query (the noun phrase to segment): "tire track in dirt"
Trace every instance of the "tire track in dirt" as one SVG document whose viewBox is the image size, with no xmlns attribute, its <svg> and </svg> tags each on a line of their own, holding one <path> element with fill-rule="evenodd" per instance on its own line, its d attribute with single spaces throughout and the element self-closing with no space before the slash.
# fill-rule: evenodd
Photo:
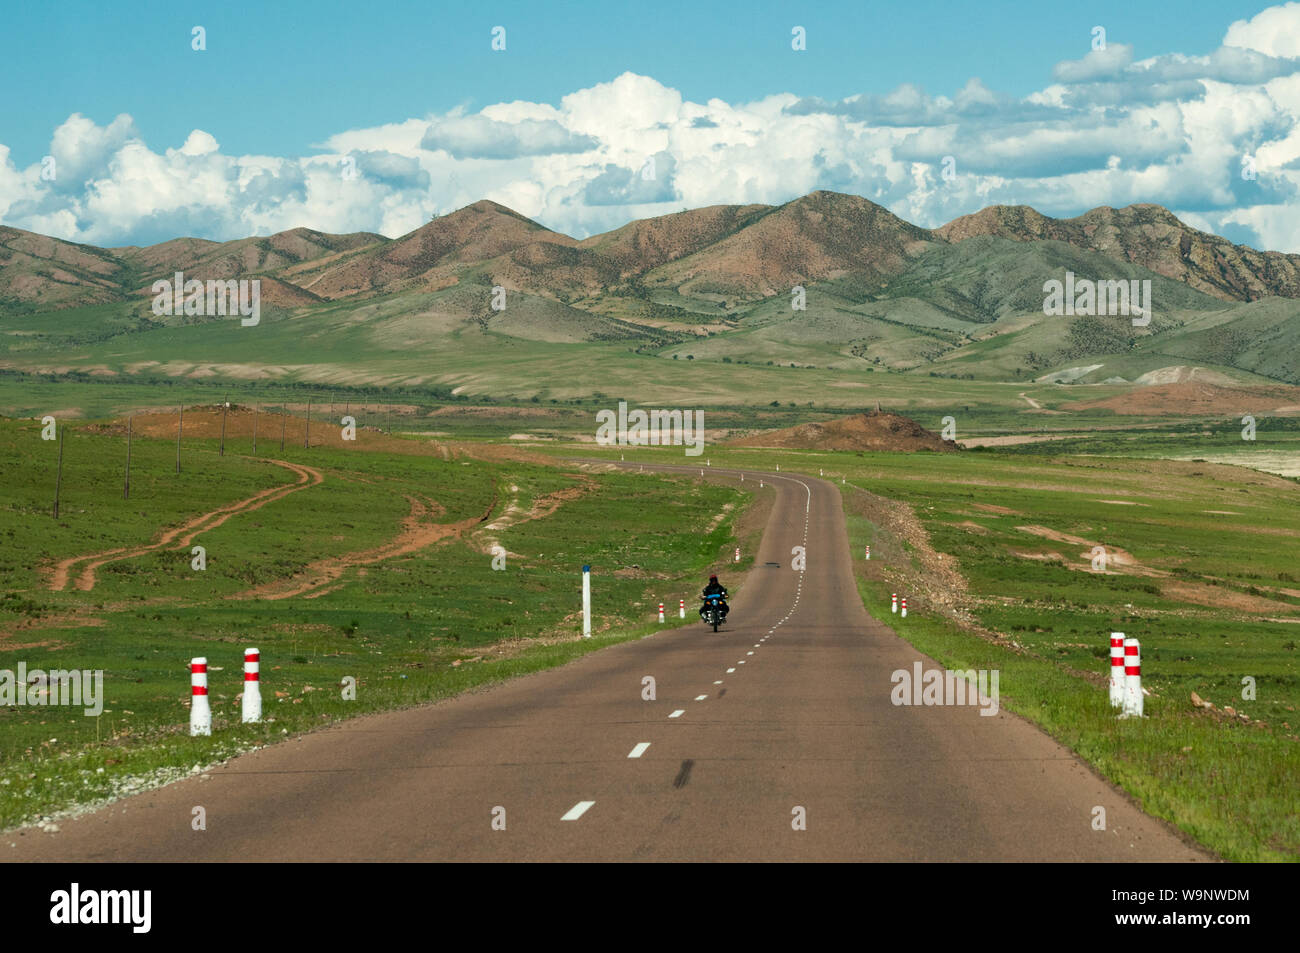
<svg viewBox="0 0 1300 953">
<path fill-rule="evenodd" d="M 574 472 L 562 474 L 578 481 L 576 485 L 560 489 L 537 497 L 526 512 L 518 504 L 518 487 L 512 486 L 513 497 L 505 512 L 485 528 L 483 532 L 476 534 L 476 546 L 484 553 L 491 553 L 496 546 L 500 546 L 500 538 L 491 534 L 531 521 L 550 517 L 566 502 L 579 499 L 596 486 L 596 480 L 588 475 Z"/>
<path fill-rule="evenodd" d="M 171 545 L 180 548 L 190 545 L 197 536 L 218 527 L 234 516 L 253 511 L 297 491 L 320 484 L 325 478 L 320 471 L 308 466 L 271 459 L 266 461 L 293 471 L 299 479 L 295 482 L 263 490 L 250 497 L 225 505 L 166 531 L 153 542 L 135 547 L 124 547 L 99 553 L 76 556 L 61 561 L 52 569 L 49 588 L 54 592 L 65 589 L 75 567 L 86 562 L 75 580 L 77 590 L 90 591 L 95 585 L 95 570 L 106 564 L 140 556 Z"/>
<path fill-rule="evenodd" d="M 442 507 L 431 499 L 406 495 L 411 508 L 398 534 L 384 544 L 376 548 L 318 560 L 308 565 L 304 571 L 291 579 L 273 581 L 227 597 L 231 599 L 245 599 L 260 598 L 277 600 L 300 596 L 313 599 L 337 587 L 337 582 L 348 570 L 381 562 L 412 553 L 432 545 L 459 537 L 490 518 L 496 502 L 491 503 L 481 516 L 468 518 L 452 523 L 438 523 L 430 521 L 443 512 Z"/>
</svg>

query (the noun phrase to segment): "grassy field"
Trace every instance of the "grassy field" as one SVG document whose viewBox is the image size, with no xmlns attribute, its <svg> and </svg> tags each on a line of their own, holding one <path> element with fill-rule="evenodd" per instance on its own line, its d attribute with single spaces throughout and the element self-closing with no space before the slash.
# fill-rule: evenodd
<svg viewBox="0 0 1300 953">
<path fill-rule="evenodd" d="M 888 618 L 904 638 L 951 669 L 999 669 L 1003 706 L 1035 722 L 1136 798 L 1149 813 L 1167 819 L 1225 858 L 1237 860 L 1300 860 L 1300 815 L 1295 784 L 1300 764 L 1300 484 L 1240 467 L 1181 461 L 1035 453 L 870 454 L 710 449 L 713 466 L 772 468 L 842 479 L 844 507 L 864 601 L 877 618 Z M 1141 640 L 1147 718 L 1141 722 L 1117 722 L 1108 704 L 1109 632 L 1122 631 Z M 908 595 L 909 619 L 889 615 L 892 592 Z M 636 459 L 681 462 L 672 454 L 649 448 L 636 451 Z M 1094 545 L 1107 551 L 1106 572 L 1093 571 Z M 1213 711 L 1193 705 L 1192 692 L 1216 705 Z M 866 543 L 872 546 L 872 561 L 858 559 Z"/>
<path fill-rule="evenodd" d="M 654 605 L 686 596 L 709 565 L 727 557 L 746 496 L 733 490 L 638 474 L 590 474 L 498 454 L 495 460 L 438 452 L 431 444 L 362 433 L 356 447 L 302 445 L 265 440 L 256 459 L 246 432 L 231 436 L 222 457 L 197 411 L 188 415 L 182 474 L 175 474 L 172 440 L 134 439 L 130 500 L 123 500 L 124 435 L 116 424 L 66 424 L 61 516 L 49 515 L 58 444 L 41 440 L 39 423 L 0 421 L 0 533 L 6 541 L 0 609 L 0 668 L 103 670 L 106 700 L 98 718 L 64 707 L 0 706 L 0 828 L 128 792 L 269 741 L 356 714 L 416 704 L 555 664 L 596 648 L 656 630 Z M 75 565 L 64 588 L 54 589 L 55 567 L 70 557 L 146 545 L 164 530 L 270 491 L 293 490 L 198 533 L 193 542 L 206 548 L 207 569 L 194 570 L 190 546 L 172 543 L 97 566 L 91 589 L 77 588 L 84 562 Z M 188 737 L 188 659 L 208 657 L 215 734 L 209 738 Z M 261 648 L 266 721 L 254 726 L 239 725 L 242 648 Z M 593 565 L 594 638 L 579 638 L 581 564 Z M 508 551 L 504 570 L 492 569 L 492 544 Z M 319 482 L 301 483 L 289 464 L 321 475 Z M 646 527 L 646 507 L 675 514 Z M 357 680 L 355 701 L 342 698 L 346 677 Z"/>
<path fill-rule="evenodd" d="M 183 398 L 186 388 L 217 380 L 246 395 L 259 385 L 277 382 L 324 392 L 349 388 L 395 398 L 405 388 L 442 401 L 457 396 L 501 403 L 615 399 L 630 392 L 640 402 L 674 406 L 763 406 L 774 400 L 786 406 L 863 409 L 878 399 L 889 406 L 950 411 L 966 406 L 1015 411 L 1028 407 L 1019 392 L 1050 402 L 1061 388 L 1035 382 L 1027 370 L 1004 381 L 957 379 L 956 371 L 890 368 L 855 358 L 839 367 L 838 349 L 793 351 L 787 336 L 767 342 L 758 351 L 736 351 L 717 335 L 690 335 L 690 343 L 661 346 L 638 339 L 530 339 L 501 325 L 445 316 L 428 296 L 402 295 L 368 301 L 322 305 L 299 313 L 267 315 L 256 328 L 220 320 L 188 325 L 159 325 L 138 318 L 122 303 L 33 315 L 0 315 L 0 370 L 56 375 L 61 386 L 55 391 L 32 390 L 30 379 L 11 397 L 0 391 L 0 411 L 13 416 L 42 411 L 31 400 L 48 393 L 47 409 L 81 405 L 78 381 L 102 388 L 119 381 L 129 386 L 150 385 L 161 403 Z M 1105 397 L 1118 391 L 1105 385 L 1088 388 L 1089 396 Z M 838 313 L 824 317 L 838 328 L 847 319 Z M 521 321 L 523 305 L 508 321 Z"/>
</svg>

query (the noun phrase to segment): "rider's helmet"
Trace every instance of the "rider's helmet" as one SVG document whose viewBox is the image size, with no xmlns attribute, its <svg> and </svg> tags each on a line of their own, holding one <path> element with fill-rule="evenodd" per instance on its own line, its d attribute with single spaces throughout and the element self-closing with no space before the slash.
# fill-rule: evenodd
<svg viewBox="0 0 1300 953">
<path fill-rule="evenodd" d="M 718 578 L 716 574 L 710 576 L 709 579 L 710 582 L 717 582 Z"/>
</svg>

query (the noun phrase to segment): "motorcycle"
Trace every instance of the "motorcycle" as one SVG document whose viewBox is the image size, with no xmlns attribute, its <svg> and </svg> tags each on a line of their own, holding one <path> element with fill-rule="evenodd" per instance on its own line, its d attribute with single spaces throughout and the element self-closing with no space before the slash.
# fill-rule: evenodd
<svg viewBox="0 0 1300 953">
<path fill-rule="evenodd" d="M 725 617 L 722 607 L 723 597 L 719 592 L 704 597 L 704 604 L 700 612 L 706 624 L 711 624 L 714 632 L 718 631 L 719 625 Z"/>
</svg>

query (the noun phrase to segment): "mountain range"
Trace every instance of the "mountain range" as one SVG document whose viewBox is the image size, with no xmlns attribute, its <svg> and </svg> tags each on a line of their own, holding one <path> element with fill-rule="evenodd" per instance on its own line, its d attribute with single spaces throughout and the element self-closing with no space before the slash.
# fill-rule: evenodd
<svg viewBox="0 0 1300 953">
<path fill-rule="evenodd" d="M 277 279 L 274 297 L 288 303 L 367 297 L 409 290 L 439 290 L 467 277 L 489 276 L 494 284 L 568 301 L 627 289 L 630 283 L 691 294 L 730 296 L 746 302 L 788 292 L 793 286 L 851 276 L 870 282 L 900 275 L 919 252 L 988 236 L 1020 242 L 1058 242 L 1147 270 L 1224 301 L 1252 301 L 1268 296 L 1300 298 L 1300 255 L 1259 251 L 1189 227 L 1160 205 L 1103 206 L 1072 219 L 1054 219 L 1025 206 L 992 206 L 932 230 L 912 225 L 865 198 L 820 190 L 783 205 L 714 206 L 636 221 L 613 231 L 580 240 L 553 231 L 495 202 L 484 200 L 438 218 L 397 239 L 366 232 L 336 235 L 304 228 L 224 242 L 182 237 L 147 247 L 98 248 L 0 225 L 0 306 L 47 310 L 140 297 L 154 280 L 179 272 L 204 280 L 252 276 Z"/>
<path fill-rule="evenodd" d="M 313 335 L 332 327 L 351 341 L 350 362 L 408 360 L 421 353 L 480 349 L 498 358 L 504 345 L 595 343 L 660 358 L 853 370 L 924 371 L 932 376 L 994 380 L 1130 381 L 1171 366 L 1198 366 L 1245 383 L 1264 378 L 1300 383 L 1300 255 L 1259 251 L 1192 228 L 1159 205 L 1097 208 L 1071 219 L 1053 219 L 1025 206 L 993 206 L 934 229 L 921 228 L 860 196 L 818 191 L 781 205 L 719 205 L 650 218 L 581 240 L 557 233 L 493 201 L 478 201 L 393 240 L 368 232 L 334 235 L 305 228 L 225 242 L 185 237 L 146 247 L 96 248 L 0 225 L 0 330 L 9 367 L 68 366 L 49 359 L 68 344 L 118 340 L 111 353 L 85 356 L 106 370 L 160 363 L 155 333 L 208 320 L 157 318 L 150 313 L 151 283 L 182 271 L 187 279 L 259 278 L 272 322 L 313 316 Z M 1044 282 L 1069 273 L 1094 280 L 1150 280 L 1155 316 L 1149 327 L 1134 327 L 1126 317 L 1044 316 Z M 273 361 L 283 374 L 302 338 L 302 324 L 277 355 L 269 331 L 258 354 L 228 356 L 230 367 Z M 211 356 L 207 337 L 166 336 L 167 360 L 197 367 Z M 505 312 L 491 308 L 492 288 L 500 286 L 510 298 Z"/>
</svg>

